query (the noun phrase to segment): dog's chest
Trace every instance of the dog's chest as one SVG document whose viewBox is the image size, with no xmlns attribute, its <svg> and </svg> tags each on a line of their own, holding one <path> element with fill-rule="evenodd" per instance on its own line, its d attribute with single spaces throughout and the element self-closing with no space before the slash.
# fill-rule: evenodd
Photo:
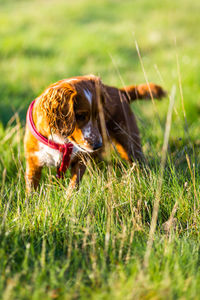
<svg viewBox="0 0 200 300">
<path fill-rule="evenodd" d="M 45 165 L 50 167 L 52 166 L 57 167 L 61 164 L 63 156 L 63 154 L 58 150 L 53 149 L 44 144 L 39 142 L 39 150 L 36 154 L 38 158 L 41 165 Z M 73 146 L 73 150 L 71 156 L 70 161 L 76 156 L 79 151 L 78 148 L 75 147 L 77 146 Z"/>
</svg>

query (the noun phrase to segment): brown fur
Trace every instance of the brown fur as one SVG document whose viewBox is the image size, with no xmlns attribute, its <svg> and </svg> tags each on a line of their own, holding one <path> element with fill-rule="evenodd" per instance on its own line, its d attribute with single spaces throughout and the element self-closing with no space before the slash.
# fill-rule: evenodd
<svg viewBox="0 0 200 300">
<path fill-rule="evenodd" d="M 121 157 L 131 163 L 135 160 L 143 161 L 143 154 L 141 146 L 139 131 L 137 126 L 135 117 L 130 107 L 130 102 L 138 99 L 161 98 L 166 95 L 164 91 L 160 86 L 154 84 L 124 87 L 120 89 L 103 84 L 99 78 L 91 75 L 92 76 L 85 76 L 72 78 L 68 80 L 62 80 L 49 86 L 36 100 L 33 111 L 33 120 L 38 131 L 47 138 L 51 138 L 51 134 L 54 133 L 58 135 L 62 138 L 76 144 L 84 150 L 86 156 L 88 151 L 93 155 L 100 154 L 103 147 L 97 151 L 93 151 L 100 146 L 101 132 L 102 132 L 100 124 L 99 115 L 98 97 L 100 98 L 103 108 L 106 130 L 108 134 L 108 139 L 114 143 Z M 27 126 L 26 127 L 24 143 L 26 160 L 26 182 L 27 190 L 30 191 L 32 186 L 36 188 L 39 182 L 43 165 L 37 155 L 39 147 L 39 142 L 32 134 Z M 81 179 L 85 171 L 85 165 L 79 155 L 71 159 L 71 172 L 72 176 L 70 186 L 73 187 L 77 185 Z M 91 94 L 91 106 L 84 92 L 88 90 Z M 84 135 L 84 131 L 88 127 L 92 136 Z M 97 92 L 97 84 L 99 88 Z"/>
</svg>

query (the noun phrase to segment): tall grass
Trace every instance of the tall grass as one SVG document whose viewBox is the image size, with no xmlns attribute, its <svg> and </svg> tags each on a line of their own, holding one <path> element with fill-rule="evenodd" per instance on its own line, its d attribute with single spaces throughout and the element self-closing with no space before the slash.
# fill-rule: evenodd
<svg viewBox="0 0 200 300">
<path fill-rule="evenodd" d="M 198 297 L 199 289 L 199 223 L 198 208 L 199 190 L 194 189 L 194 183 L 199 182 L 199 175 L 194 168 L 190 163 L 191 175 L 189 170 L 176 169 L 169 159 L 167 163 L 160 196 L 160 208 L 158 212 L 158 221 L 148 262 L 148 268 L 144 271 L 143 265 L 149 232 L 149 227 L 152 219 L 153 205 L 160 184 L 159 175 L 159 162 L 146 171 L 121 165 L 116 167 L 115 158 L 111 169 L 104 166 L 101 170 L 97 167 L 89 166 L 79 191 L 75 191 L 70 198 L 66 199 L 66 189 L 68 178 L 63 182 L 58 183 L 53 175 L 44 177 L 42 183 L 40 191 L 29 198 L 25 197 L 24 189 L 23 168 L 19 161 L 20 155 L 17 140 L 10 147 L 10 153 L 15 153 L 15 167 L 12 172 L 2 175 L 1 204 L 1 229 L 0 233 L 1 243 L 0 259 L 1 263 L 1 292 L 4 299 L 18 298 L 49 299 L 58 297 L 61 299 L 85 297 L 87 296 L 104 298 L 115 297 L 119 299 L 140 298 L 144 297 L 161 299 L 183 297 L 188 298 Z M 175 203 L 179 204 L 171 227 L 166 227 L 166 222 L 170 219 Z M 4 159 L 5 165 L 5 170 L 10 166 L 11 162 Z"/>
</svg>

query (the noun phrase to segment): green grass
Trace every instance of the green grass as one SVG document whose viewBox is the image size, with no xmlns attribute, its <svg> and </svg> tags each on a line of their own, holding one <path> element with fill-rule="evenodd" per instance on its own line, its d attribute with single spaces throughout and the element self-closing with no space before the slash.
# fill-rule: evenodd
<svg viewBox="0 0 200 300">
<path fill-rule="evenodd" d="M 200 189 L 199 116 L 200 110 L 199 97 L 200 93 L 199 30 L 200 17 L 199 13 L 200 5 L 198 0 L 166 1 L 153 0 L 120 1 L 108 0 L 96 1 L 86 0 L 66 1 L 62 0 L 40 1 L 10 0 L 0 1 L 0 68 L 1 72 L 0 89 L 0 199 L 0 299 L 113 299 L 200 299 L 200 228 L 199 205 Z M 146 170 L 134 169 L 125 165 L 114 155 L 112 164 L 100 167 L 89 165 L 79 190 L 67 197 L 66 191 L 69 179 L 69 172 L 64 181 L 56 182 L 55 170 L 46 170 L 43 175 L 40 191 L 29 198 L 25 196 L 23 139 L 26 110 L 30 102 L 49 84 L 63 78 L 91 73 L 99 75 L 106 84 L 122 86 L 119 72 L 125 84 L 146 82 L 135 46 L 135 39 L 139 45 L 142 58 L 148 79 L 162 85 L 170 93 L 174 85 L 176 90 L 166 165 L 160 194 L 160 171 L 166 116 L 169 103 L 168 98 L 154 106 L 151 102 L 133 103 L 133 109 L 137 117 L 141 133 L 143 149 L 148 163 Z M 147 265 L 144 264 L 155 197 L 160 199 L 157 224 L 152 247 Z M 181 100 L 179 82 L 181 78 L 187 123 L 185 123 Z M 172 217 L 172 226 L 166 231 L 166 222 Z M 180 68 L 180 78 L 177 65 L 177 55 Z"/>
</svg>

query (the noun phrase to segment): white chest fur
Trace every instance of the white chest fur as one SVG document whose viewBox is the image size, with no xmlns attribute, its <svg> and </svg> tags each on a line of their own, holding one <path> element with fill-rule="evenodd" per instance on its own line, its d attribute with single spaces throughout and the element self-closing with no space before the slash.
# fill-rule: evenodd
<svg viewBox="0 0 200 300">
<path fill-rule="evenodd" d="M 57 167 L 61 165 L 63 154 L 58 150 L 53 149 L 46 145 L 40 142 L 39 143 L 39 151 L 36 152 L 37 158 L 38 156 L 39 161 L 42 166 L 45 165 L 50 167 L 52 166 Z M 67 141 L 65 141 L 56 135 L 51 136 L 51 140 L 61 144 L 65 143 Z M 79 150 L 74 144 L 70 161 L 71 160 L 78 154 Z"/>
<path fill-rule="evenodd" d="M 41 165 L 51 166 L 55 166 L 55 167 L 59 166 L 62 160 L 62 153 L 58 150 L 53 149 L 48 146 L 43 144 L 44 143 L 39 142 L 39 151 L 36 153 L 38 158 Z"/>
</svg>

